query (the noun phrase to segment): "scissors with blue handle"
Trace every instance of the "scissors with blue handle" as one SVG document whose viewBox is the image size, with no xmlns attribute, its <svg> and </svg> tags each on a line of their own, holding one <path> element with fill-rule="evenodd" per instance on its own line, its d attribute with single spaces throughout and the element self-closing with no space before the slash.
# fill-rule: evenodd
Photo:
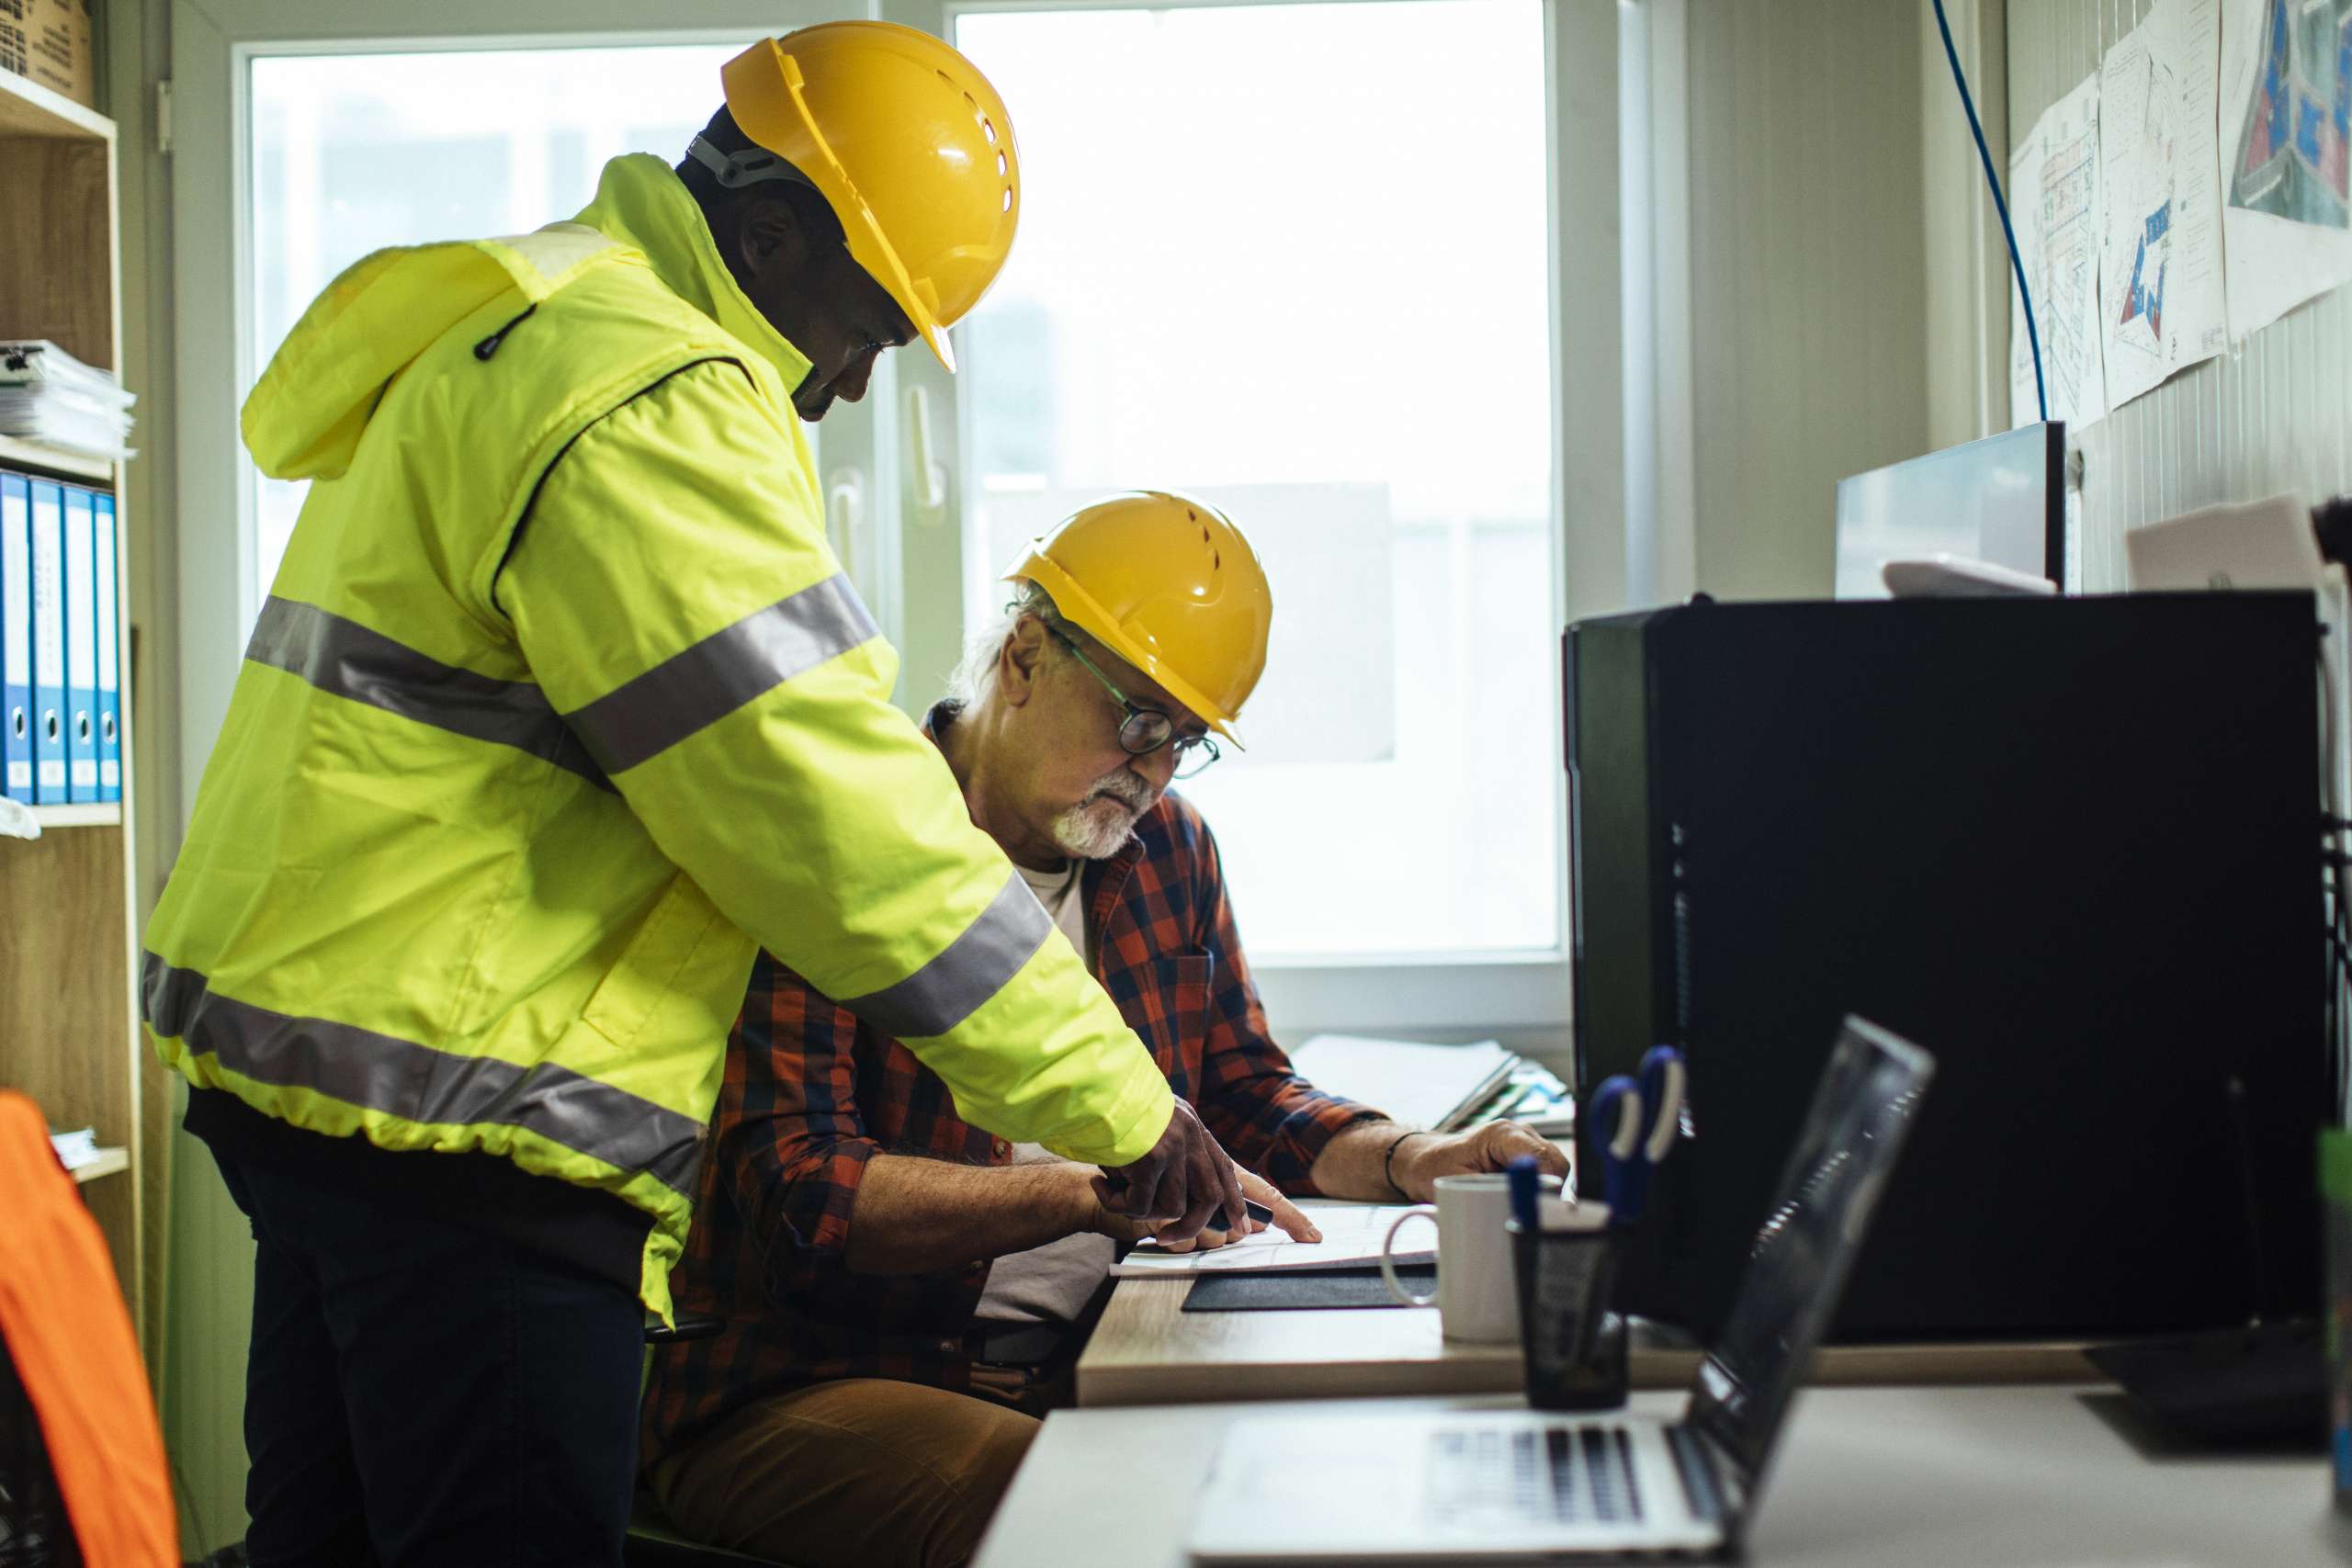
<svg viewBox="0 0 2352 1568">
<path fill-rule="evenodd" d="M 1597 1090 L 1590 1108 L 1603 1168 L 1605 1192 L 1612 1224 L 1628 1225 L 1639 1216 L 1653 1168 L 1667 1156 L 1679 1133 L 1687 1071 L 1680 1053 L 1670 1047 L 1658 1045 L 1644 1055 L 1638 1080 L 1621 1074 L 1606 1079 Z"/>
</svg>

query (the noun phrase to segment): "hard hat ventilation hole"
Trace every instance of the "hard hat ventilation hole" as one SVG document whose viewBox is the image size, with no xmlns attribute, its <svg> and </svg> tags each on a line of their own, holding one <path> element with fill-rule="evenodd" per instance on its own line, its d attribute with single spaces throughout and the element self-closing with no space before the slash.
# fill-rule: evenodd
<svg viewBox="0 0 2352 1568">
<path fill-rule="evenodd" d="M 1005 154 L 1001 150 L 997 155 L 997 164 L 998 171 L 1001 176 L 1007 175 L 1008 171 L 1008 162 Z"/>
<path fill-rule="evenodd" d="M 1009 212 L 1012 209 L 1013 198 L 1012 190 L 1008 187 L 1004 192 L 1001 210 Z"/>
<path fill-rule="evenodd" d="M 1221 570 L 1221 551 L 1213 549 L 1213 570 Z"/>
<path fill-rule="evenodd" d="M 991 121 L 983 116 L 980 121 L 985 137 L 989 143 L 994 144 L 998 139 Z"/>
<path fill-rule="evenodd" d="M 1197 513 L 1193 508 L 1187 508 L 1187 515 L 1189 521 L 1198 522 Z M 1204 538 L 1206 537 L 1205 529 L 1204 531 Z"/>
</svg>

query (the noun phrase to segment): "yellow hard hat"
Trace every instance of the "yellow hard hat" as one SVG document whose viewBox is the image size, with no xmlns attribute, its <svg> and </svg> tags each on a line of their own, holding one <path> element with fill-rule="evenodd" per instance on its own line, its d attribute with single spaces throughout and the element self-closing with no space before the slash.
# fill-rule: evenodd
<svg viewBox="0 0 2352 1568">
<path fill-rule="evenodd" d="M 1059 613 L 1158 683 L 1219 734 L 1240 746 L 1233 725 L 1263 671 L 1272 616 L 1271 592 L 1261 563 L 1243 533 L 1217 508 L 1196 499 L 1164 491 L 1135 491 L 1111 496 L 1084 507 L 1030 545 L 1004 578 L 1032 580 L 1047 592 Z"/>
<path fill-rule="evenodd" d="M 728 62 L 722 73 L 726 107 L 749 140 L 792 164 L 824 196 L 843 226 L 849 253 L 891 297 L 951 373 L 956 366 L 945 331 L 976 305 L 998 276 L 1011 249 L 1020 209 L 1019 161 L 1009 115 L 995 89 L 964 56 L 936 36 L 878 20 L 820 23 L 755 44 Z"/>
</svg>

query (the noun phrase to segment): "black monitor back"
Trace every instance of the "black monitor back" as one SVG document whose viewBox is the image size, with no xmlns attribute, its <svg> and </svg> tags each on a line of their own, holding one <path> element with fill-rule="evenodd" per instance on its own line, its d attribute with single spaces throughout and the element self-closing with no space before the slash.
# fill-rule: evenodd
<svg viewBox="0 0 2352 1568">
<path fill-rule="evenodd" d="M 1689 605 L 1578 623 L 1566 636 L 1578 1089 L 1633 1068 L 1650 1043 L 1679 1043 L 1690 1060 L 1690 1135 L 1661 1172 L 1624 1277 L 1629 1308 L 1713 1334 L 1842 1015 L 1855 1012 L 1916 1040 L 1938 1056 L 1940 1078 L 1850 1285 L 1836 1334 L 1842 1339 L 2103 1335 L 2207 1326 L 2316 1306 L 2315 1143 L 2326 1097 L 2314 609 L 2309 594 L 2244 594 Z M 2260 1231 L 2251 1235 L 2229 1083 L 2238 1079 Z"/>
</svg>

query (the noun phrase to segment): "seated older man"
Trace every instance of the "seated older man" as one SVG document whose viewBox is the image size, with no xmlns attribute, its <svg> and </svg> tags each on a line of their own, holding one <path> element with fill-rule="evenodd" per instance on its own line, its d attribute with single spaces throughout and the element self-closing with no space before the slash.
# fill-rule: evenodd
<svg viewBox="0 0 2352 1568">
<path fill-rule="evenodd" d="M 1037 1425 L 1042 1366 L 1066 1365 L 1075 1333 L 1136 1224 L 1102 1206 L 1099 1172 L 1000 1141 L 961 1121 L 945 1086 L 909 1052 L 763 954 L 732 1043 L 691 1239 L 672 1283 L 683 1310 L 719 1314 L 723 1333 L 657 1354 L 648 1392 L 642 1461 L 672 1522 L 706 1541 L 805 1565 L 955 1564 L 967 1559 Z M 1553 1145 L 1510 1122 L 1449 1136 L 1410 1130 L 1302 1080 L 1269 1034 L 1227 898 L 1215 840 L 1196 810 L 1166 787 L 1212 762 L 1262 669 L 1272 604 L 1256 555 L 1233 524 L 1204 502 L 1153 491 L 1090 505 L 1036 544 L 1007 577 L 1020 585 L 1004 620 L 976 639 L 952 700 L 932 709 L 926 727 L 961 785 L 973 820 L 999 842 L 1183 1095 L 1244 1169 L 1243 1184 L 1293 1236 L 1315 1239 L 1312 1224 L 1282 1193 L 1425 1201 L 1442 1174 L 1496 1169 L 1523 1152 L 1566 1170 Z"/>
</svg>

